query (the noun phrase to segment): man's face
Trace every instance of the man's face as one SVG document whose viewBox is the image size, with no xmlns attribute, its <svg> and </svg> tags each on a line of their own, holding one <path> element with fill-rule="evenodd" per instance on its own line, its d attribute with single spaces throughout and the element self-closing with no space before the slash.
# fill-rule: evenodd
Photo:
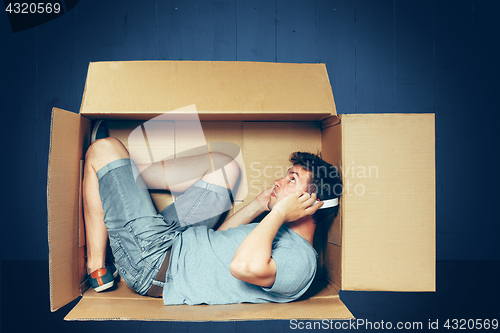
<svg viewBox="0 0 500 333">
<path fill-rule="evenodd" d="M 274 181 L 274 187 L 268 206 L 271 210 L 276 204 L 278 202 L 289 195 L 294 193 L 300 190 L 304 192 L 307 192 L 308 187 L 311 175 L 311 172 L 307 170 L 300 165 L 295 165 L 288 169 L 286 176 L 280 179 Z"/>
</svg>

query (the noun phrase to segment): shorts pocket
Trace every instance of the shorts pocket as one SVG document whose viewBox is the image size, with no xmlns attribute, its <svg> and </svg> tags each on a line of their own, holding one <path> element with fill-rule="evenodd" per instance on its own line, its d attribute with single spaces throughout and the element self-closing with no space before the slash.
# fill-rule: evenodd
<svg viewBox="0 0 500 333">
<path fill-rule="evenodd" d="M 156 216 L 152 217 L 146 217 L 132 221 L 128 226 L 131 234 L 138 247 L 143 255 L 155 248 L 161 248 L 162 244 L 172 237 L 168 231 L 168 227 L 162 218 Z"/>
<path fill-rule="evenodd" d="M 121 237 L 119 233 L 113 231 L 109 231 L 108 233 L 111 247 L 115 261 L 116 266 L 120 275 L 124 280 L 128 286 L 135 290 L 137 286 L 138 278 L 140 273 L 138 269 L 134 266 L 133 261 L 123 246 Z"/>
</svg>

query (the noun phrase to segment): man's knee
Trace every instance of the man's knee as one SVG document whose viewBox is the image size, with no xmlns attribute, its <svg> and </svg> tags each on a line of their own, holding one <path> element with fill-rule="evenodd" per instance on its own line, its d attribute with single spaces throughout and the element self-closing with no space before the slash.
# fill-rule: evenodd
<svg viewBox="0 0 500 333">
<path fill-rule="evenodd" d="M 213 160 L 214 171 L 221 169 L 223 169 L 228 182 L 231 188 L 234 187 L 239 177 L 240 172 L 240 168 L 237 162 L 230 156 L 223 153 L 217 152 L 212 152 L 211 154 L 212 162 Z"/>
<path fill-rule="evenodd" d="M 86 158 L 93 158 L 101 154 L 107 154 L 124 149 L 123 143 L 117 139 L 113 137 L 109 137 L 97 140 L 91 144 L 86 154 Z"/>
<path fill-rule="evenodd" d="M 86 163 L 91 164 L 96 171 L 112 161 L 124 158 L 129 158 L 130 155 L 124 145 L 117 139 L 112 137 L 108 137 L 103 139 L 97 140 L 91 144 L 86 153 Z"/>
</svg>

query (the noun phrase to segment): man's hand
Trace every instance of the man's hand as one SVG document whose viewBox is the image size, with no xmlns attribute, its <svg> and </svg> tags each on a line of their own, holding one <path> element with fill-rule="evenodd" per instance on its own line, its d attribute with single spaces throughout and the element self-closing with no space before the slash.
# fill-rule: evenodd
<svg viewBox="0 0 500 333">
<path fill-rule="evenodd" d="M 295 221 L 307 215 L 310 215 L 316 212 L 323 204 L 321 201 L 314 205 L 316 198 L 316 194 L 314 193 L 311 195 L 306 192 L 298 191 L 280 200 L 274 207 L 272 211 L 277 211 L 283 218 L 284 222 L 290 222 Z"/>
<path fill-rule="evenodd" d="M 243 281 L 260 286 L 269 287 L 275 282 L 277 269 L 275 261 L 271 256 L 273 240 L 282 224 L 285 222 L 295 221 L 309 214 L 313 214 L 322 206 L 323 202 L 320 202 L 312 206 L 316 199 L 316 194 L 310 194 L 299 191 L 282 199 L 274 206 L 272 211 L 249 233 L 240 245 L 234 255 L 230 267 L 230 271 L 233 276 Z M 272 188 L 265 191 L 258 196 L 260 202 L 265 202 L 272 192 Z M 257 206 L 257 199 L 252 202 Z"/>
<path fill-rule="evenodd" d="M 272 188 L 267 189 L 261 193 L 253 200 L 249 204 L 245 206 L 226 220 L 217 230 L 221 231 L 226 230 L 233 227 L 236 227 L 242 224 L 247 224 L 253 221 L 257 217 L 265 211 L 269 211 L 268 204 L 272 191 L 274 187 L 270 187 Z"/>
<path fill-rule="evenodd" d="M 270 210 L 268 206 L 269 202 L 271 198 L 271 194 L 274 188 L 274 186 L 271 187 L 265 190 L 257 196 L 254 200 L 256 202 L 262 207 L 262 212 Z"/>
<path fill-rule="evenodd" d="M 316 194 L 311 195 L 299 191 L 282 199 L 274 206 L 272 210 L 246 237 L 240 245 L 234 255 L 230 267 L 230 271 L 233 276 L 243 281 L 260 286 L 269 287 L 274 284 L 276 277 L 277 267 L 273 258 L 271 257 L 273 240 L 282 224 L 285 222 L 295 221 L 309 214 L 313 214 L 324 204 L 320 202 L 311 207 L 316 199 Z M 266 197 L 267 190 L 261 194 L 262 198 Z"/>
</svg>

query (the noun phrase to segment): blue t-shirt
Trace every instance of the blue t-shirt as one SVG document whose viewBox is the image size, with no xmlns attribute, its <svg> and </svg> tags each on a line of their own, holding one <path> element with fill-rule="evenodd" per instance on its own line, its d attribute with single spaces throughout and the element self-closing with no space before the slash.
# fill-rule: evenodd
<svg viewBox="0 0 500 333">
<path fill-rule="evenodd" d="M 163 292 L 163 300 L 165 305 L 187 304 L 225 304 L 238 303 L 289 302 L 298 298 L 306 291 L 312 282 L 316 272 L 317 262 L 317 254 L 314 248 L 303 238 L 286 226 L 282 225 L 273 241 L 271 257 L 275 260 L 277 268 L 276 278 L 273 286 L 267 288 L 251 284 L 240 280 L 232 276 L 229 269 L 234 253 L 247 235 L 257 226 L 256 222 L 221 231 L 216 231 L 205 226 L 193 227 L 188 229 L 176 237 L 172 246 L 170 263 Z"/>
</svg>

